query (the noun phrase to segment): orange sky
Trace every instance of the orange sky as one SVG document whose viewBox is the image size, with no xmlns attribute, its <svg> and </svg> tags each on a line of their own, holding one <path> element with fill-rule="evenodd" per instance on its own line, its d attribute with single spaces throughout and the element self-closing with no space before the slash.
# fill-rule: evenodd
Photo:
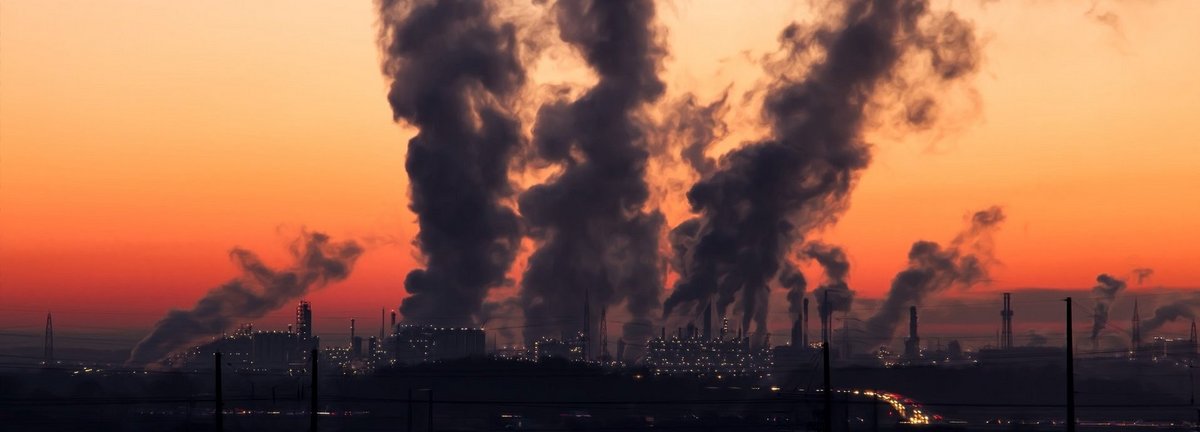
<svg viewBox="0 0 1200 432">
<path fill-rule="evenodd" d="M 402 297 L 402 278 L 418 262 L 409 243 L 416 228 L 407 206 L 404 151 L 411 130 L 392 122 L 376 52 L 373 7 L 370 2 L 107 2 L 7 1 L 0 10 L 0 317 L 0 326 L 15 328 L 36 324 L 46 309 L 60 311 L 58 322 L 83 325 L 83 310 L 107 311 L 103 320 L 117 326 L 148 326 L 168 307 L 187 307 L 206 290 L 234 275 L 226 254 L 233 245 L 254 250 L 283 265 L 285 246 L 303 226 L 342 238 L 377 239 L 347 282 L 310 296 L 330 328 L 348 316 L 373 317 L 381 306 L 394 307 Z M 1149 3 L 1100 2 L 1095 10 L 1120 16 L 1116 29 L 1093 18 L 1081 2 L 954 2 L 955 10 L 975 20 L 985 46 L 985 63 L 975 82 L 980 104 L 976 115 L 958 114 L 951 130 L 908 137 L 877 135 L 874 162 L 864 175 L 841 222 L 821 236 L 846 247 L 852 259 L 851 285 L 868 298 L 881 295 L 914 239 L 949 240 L 969 211 L 999 203 L 1010 217 L 995 241 L 1003 266 L 995 270 L 995 288 L 1090 286 L 1098 272 L 1123 273 L 1140 265 L 1155 268 L 1154 286 L 1200 286 L 1200 123 L 1193 118 L 1200 110 L 1200 57 L 1193 54 L 1200 37 L 1200 3 L 1180 0 Z M 772 50 L 777 32 L 790 20 L 806 18 L 805 7 L 763 1 L 751 7 L 724 1 L 677 1 L 659 8 L 672 53 L 664 71 L 671 98 L 692 90 L 709 99 L 732 82 L 744 90 L 762 75 L 747 59 Z M 754 118 L 756 111 L 734 109 L 733 120 Z M 534 74 L 547 83 L 554 79 L 544 66 Z"/>
</svg>

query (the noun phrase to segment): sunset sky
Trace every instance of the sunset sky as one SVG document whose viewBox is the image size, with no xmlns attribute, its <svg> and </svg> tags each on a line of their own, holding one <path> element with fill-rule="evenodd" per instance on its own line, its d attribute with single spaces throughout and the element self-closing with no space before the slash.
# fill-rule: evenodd
<svg viewBox="0 0 1200 432">
<path fill-rule="evenodd" d="M 420 262 L 411 240 L 418 227 L 408 207 L 404 149 L 414 130 L 393 122 L 379 65 L 375 9 L 371 2 L 219 1 L 215 2 L 99 1 L 6 1 L 0 9 L 0 329 L 36 331 L 48 309 L 64 328 L 146 328 L 171 307 L 189 307 L 203 292 L 236 276 L 227 254 L 235 246 L 257 251 L 271 264 L 287 264 L 287 246 L 303 228 L 369 246 L 349 280 L 309 296 L 318 315 L 317 331 L 337 332 L 349 316 L 373 320 L 381 307 L 393 309 L 404 296 L 403 277 Z M 973 20 L 983 43 L 984 64 L 974 81 L 975 103 L 960 102 L 938 130 L 912 135 L 872 133 L 875 154 L 841 220 L 818 237 L 845 246 L 853 262 L 849 283 L 864 297 L 881 297 L 914 240 L 948 241 L 972 211 L 1000 204 L 1009 218 L 995 239 L 999 265 L 986 291 L 1090 287 L 1100 272 L 1126 277 L 1134 267 L 1155 269 L 1145 287 L 1200 287 L 1200 76 L 1200 2 L 1178 1 L 1068 1 L 938 2 Z M 807 19 L 806 8 L 785 1 L 733 2 L 673 1 L 658 8 L 670 52 L 661 77 L 669 84 L 665 102 L 691 91 L 708 101 L 732 83 L 738 92 L 765 78 L 755 60 L 776 49 L 776 35 L 788 22 Z M 756 106 L 734 106 L 729 118 L 734 129 L 757 115 Z M 663 203 L 671 223 L 686 217 L 683 201 Z M 535 84 L 553 82 L 561 72 L 547 66 L 534 73 Z M 278 326 L 292 319 L 286 308 L 264 321 Z"/>
</svg>

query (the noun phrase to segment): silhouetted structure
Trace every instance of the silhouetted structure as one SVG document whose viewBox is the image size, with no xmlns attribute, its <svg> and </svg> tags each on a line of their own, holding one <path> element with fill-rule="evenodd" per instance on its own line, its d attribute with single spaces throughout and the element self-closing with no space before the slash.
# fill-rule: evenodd
<svg viewBox="0 0 1200 432">
<path fill-rule="evenodd" d="M 1131 345 L 1130 352 L 1136 357 L 1142 350 L 1143 343 L 1142 343 L 1140 322 L 1138 301 L 1135 297 L 1131 327 Z"/>
<path fill-rule="evenodd" d="M 44 337 L 44 346 L 43 361 L 48 364 L 52 363 L 54 360 L 54 343 L 52 319 L 51 312 L 47 313 Z"/>
<path fill-rule="evenodd" d="M 1013 333 L 1012 320 L 1013 312 L 1011 308 L 1011 293 L 1003 293 L 1003 308 L 1001 312 L 1002 322 L 1002 333 L 1000 341 L 1000 349 L 1009 349 L 1013 348 Z"/>
<path fill-rule="evenodd" d="M 908 337 L 905 342 L 905 348 L 904 357 L 909 360 L 915 360 L 920 358 L 920 339 L 918 333 L 918 323 L 917 308 L 914 306 L 910 306 L 910 321 L 909 326 L 910 332 Z"/>
<path fill-rule="evenodd" d="M 306 301 L 300 301 L 298 307 L 297 306 L 296 328 L 298 335 L 303 339 L 308 339 L 312 337 L 312 312 L 310 303 Z"/>
</svg>

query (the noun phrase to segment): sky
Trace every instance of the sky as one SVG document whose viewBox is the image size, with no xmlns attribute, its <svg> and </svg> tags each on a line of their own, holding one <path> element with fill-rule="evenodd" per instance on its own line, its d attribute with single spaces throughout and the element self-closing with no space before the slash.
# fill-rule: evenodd
<svg viewBox="0 0 1200 432">
<path fill-rule="evenodd" d="M 394 309 L 404 296 L 403 277 L 421 261 L 411 242 L 417 228 L 408 206 L 404 148 L 415 130 L 393 121 L 379 64 L 375 10 L 371 2 L 301 2 L 13 1 L 0 9 L 0 329 L 38 331 L 49 309 L 59 326 L 116 330 L 149 328 L 168 308 L 189 307 L 201 294 L 236 275 L 228 254 L 234 246 L 256 251 L 270 264 L 287 265 L 287 247 L 303 229 L 361 241 L 368 247 L 349 280 L 312 294 L 319 332 L 338 333 L 350 317 L 373 318 L 380 308 Z M 1134 267 L 1152 267 L 1156 273 L 1139 289 L 1200 287 L 1200 124 L 1192 116 L 1200 110 L 1200 62 L 1190 41 L 1200 41 L 1200 2 L 1166 0 L 1155 2 L 1098 1 L 939 2 L 975 22 L 985 60 L 972 88 L 938 130 L 915 134 L 870 133 L 875 154 L 840 221 L 817 236 L 846 247 L 852 264 L 849 282 L 862 298 L 882 296 L 914 240 L 949 241 L 972 211 L 1000 204 L 1009 217 L 995 238 L 998 265 L 985 292 L 1034 288 L 1088 288 L 1101 272 L 1126 277 Z M 765 78 L 754 60 L 774 50 L 780 29 L 809 15 L 804 2 L 761 1 L 750 7 L 729 2 L 696 0 L 663 3 L 659 15 L 670 52 L 661 75 L 668 84 L 666 101 L 690 91 L 709 101 L 730 85 L 737 92 Z M 716 147 L 727 149 L 754 137 L 755 106 L 734 106 L 730 116 L 736 133 Z M 549 60 L 534 73 L 536 82 L 550 82 L 572 71 Z M 688 216 L 678 193 L 661 204 L 671 223 Z M 285 307 L 262 321 L 280 327 L 294 316 Z"/>
</svg>

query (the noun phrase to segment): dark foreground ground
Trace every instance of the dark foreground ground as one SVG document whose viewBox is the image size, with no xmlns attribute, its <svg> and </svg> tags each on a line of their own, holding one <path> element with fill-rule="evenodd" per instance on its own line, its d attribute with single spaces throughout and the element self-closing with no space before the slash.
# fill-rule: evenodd
<svg viewBox="0 0 1200 432">
<path fill-rule="evenodd" d="M 819 370 L 808 368 L 763 380 L 703 380 L 656 377 L 643 370 L 607 370 L 563 362 L 524 363 L 483 360 L 461 361 L 386 370 L 365 376 L 328 375 L 318 382 L 318 428 L 322 431 L 484 431 L 520 430 L 537 431 L 612 430 L 717 431 L 822 430 L 825 403 Z M 953 430 L 1036 431 L 1065 430 L 1063 373 L 1058 367 L 1035 368 L 973 367 L 951 368 L 840 368 L 834 370 L 832 408 L 834 431 L 909 430 Z M 213 372 L 145 372 L 54 368 L 1 371 L 0 380 L 0 431 L 215 431 Z M 1127 366 L 1095 365 L 1096 371 L 1082 367 L 1077 388 L 1081 431 L 1130 430 L 1192 430 L 1198 412 L 1191 402 L 1190 369 L 1159 368 L 1139 370 Z M 224 431 L 302 431 L 310 429 L 311 376 L 280 373 L 245 374 L 223 373 Z M 932 425 L 905 425 L 894 408 L 860 392 L 871 389 L 903 395 L 908 409 L 918 408 L 931 415 Z"/>
</svg>

